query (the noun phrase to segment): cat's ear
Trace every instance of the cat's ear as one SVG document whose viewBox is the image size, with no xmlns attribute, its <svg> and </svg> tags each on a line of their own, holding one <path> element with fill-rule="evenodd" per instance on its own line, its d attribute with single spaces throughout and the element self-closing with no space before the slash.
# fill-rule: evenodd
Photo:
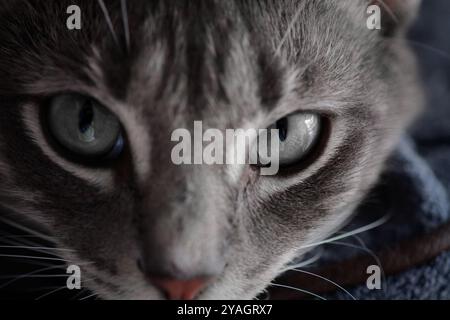
<svg viewBox="0 0 450 320">
<path fill-rule="evenodd" d="M 383 35 L 388 37 L 393 36 L 399 33 L 405 32 L 417 15 L 420 8 L 421 0 L 370 0 L 370 4 L 379 6 L 382 14 L 381 18 L 382 30 Z"/>
</svg>

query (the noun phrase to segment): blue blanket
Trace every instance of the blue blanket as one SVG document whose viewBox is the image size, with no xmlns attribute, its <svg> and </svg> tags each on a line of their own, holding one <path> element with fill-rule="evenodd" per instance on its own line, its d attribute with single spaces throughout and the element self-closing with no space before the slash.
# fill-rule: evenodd
<svg viewBox="0 0 450 320">
<path fill-rule="evenodd" d="M 431 232 L 450 220 L 450 30 L 450 1 L 438 0 L 425 0 L 419 18 L 410 33 L 411 45 L 418 55 L 427 96 L 427 106 L 425 112 L 411 129 L 390 159 L 380 182 L 369 197 L 348 229 L 353 229 L 377 219 L 382 215 L 390 215 L 390 221 L 377 228 L 362 234 L 356 239 L 345 239 L 343 245 L 326 245 L 323 259 L 328 262 L 359 254 L 366 248 L 376 251 L 383 247 L 392 246 L 401 241 L 422 234 Z M 356 299 L 450 299 L 450 252 L 444 252 L 425 263 L 415 266 L 404 272 L 386 277 L 380 290 L 369 290 L 366 285 L 347 289 Z M 342 299 L 350 299 L 350 295 L 342 290 L 337 290 L 335 294 L 328 295 L 327 298 Z"/>
</svg>

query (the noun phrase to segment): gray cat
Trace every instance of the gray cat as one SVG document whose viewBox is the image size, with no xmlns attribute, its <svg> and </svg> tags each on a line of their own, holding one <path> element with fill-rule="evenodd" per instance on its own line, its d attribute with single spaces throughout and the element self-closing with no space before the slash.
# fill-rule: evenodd
<svg viewBox="0 0 450 320">
<path fill-rule="evenodd" d="M 88 288 L 105 299 L 251 299 L 260 294 L 289 263 L 342 226 L 379 177 L 384 162 L 402 133 L 419 111 L 422 99 L 417 80 L 415 61 L 402 37 L 418 6 L 418 1 L 321 0 L 149 1 L 91 1 L 2 0 L 0 4 L 0 205 L 17 214 L 17 221 L 27 220 L 56 243 L 68 263 L 80 265 Z M 276 176 L 260 176 L 260 166 L 175 165 L 171 159 L 171 133 L 178 128 L 190 128 L 197 119 L 207 128 L 278 128 L 280 143 L 288 145 L 280 155 L 280 170 Z M 367 6 L 378 3 L 382 11 L 382 30 L 370 30 L 367 26 Z M 67 6 L 75 4 L 81 8 L 82 30 L 67 30 Z M 305 130 L 307 116 L 315 120 L 314 130 Z"/>
</svg>

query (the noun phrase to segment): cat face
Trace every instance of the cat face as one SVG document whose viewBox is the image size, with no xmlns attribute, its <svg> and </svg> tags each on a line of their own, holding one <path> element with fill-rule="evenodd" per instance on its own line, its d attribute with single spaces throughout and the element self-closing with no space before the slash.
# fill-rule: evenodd
<svg viewBox="0 0 450 320">
<path fill-rule="evenodd" d="M 400 20 L 390 30 L 390 39 L 366 27 L 368 1 L 208 1 L 196 2 L 154 1 L 129 1 L 125 16 L 120 1 L 106 1 L 107 16 L 97 1 L 68 1 L 10 0 L 0 4 L 0 92 L 2 108 L 0 115 L 0 205 L 44 227 L 60 246 L 74 251 L 64 258 L 82 266 L 82 276 L 91 280 L 86 285 L 104 298 L 154 299 L 175 298 L 224 299 L 253 298 L 293 259 L 304 252 L 307 245 L 322 239 L 341 226 L 350 215 L 376 180 L 383 163 L 402 131 L 417 112 L 421 97 L 416 83 L 414 61 L 401 37 L 415 3 L 398 5 L 398 1 L 385 1 Z M 276 176 L 262 176 L 256 166 L 216 165 L 175 165 L 171 158 L 171 133 L 180 128 L 192 130 L 194 121 L 201 121 L 205 127 L 222 130 L 237 128 L 267 128 L 279 121 L 303 113 L 314 114 L 320 121 L 317 140 L 308 155 L 281 168 Z M 55 132 L 71 128 L 70 118 L 59 119 L 57 112 L 59 105 L 73 105 L 78 116 L 86 100 L 109 121 L 95 123 L 98 132 L 105 132 L 106 140 L 93 151 L 80 150 Z M 66 26 L 66 8 L 72 4 L 80 5 L 83 29 L 70 32 Z M 83 117 L 76 117 L 78 128 L 92 115 L 84 109 Z M 83 139 L 94 139 L 89 130 L 83 130 Z M 102 149 L 116 150 L 105 158 Z"/>
</svg>

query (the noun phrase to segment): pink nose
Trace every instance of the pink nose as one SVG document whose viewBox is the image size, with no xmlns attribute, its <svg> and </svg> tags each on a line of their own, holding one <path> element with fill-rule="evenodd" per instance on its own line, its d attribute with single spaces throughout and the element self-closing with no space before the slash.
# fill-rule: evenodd
<svg viewBox="0 0 450 320">
<path fill-rule="evenodd" d="M 166 278 L 150 277 L 150 282 L 159 289 L 165 293 L 168 299 L 173 300 L 192 300 L 196 298 L 196 297 L 203 288 L 205 288 L 210 279 L 206 278 L 197 278 L 186 280 L 182 280 Z"/>
</svg>

